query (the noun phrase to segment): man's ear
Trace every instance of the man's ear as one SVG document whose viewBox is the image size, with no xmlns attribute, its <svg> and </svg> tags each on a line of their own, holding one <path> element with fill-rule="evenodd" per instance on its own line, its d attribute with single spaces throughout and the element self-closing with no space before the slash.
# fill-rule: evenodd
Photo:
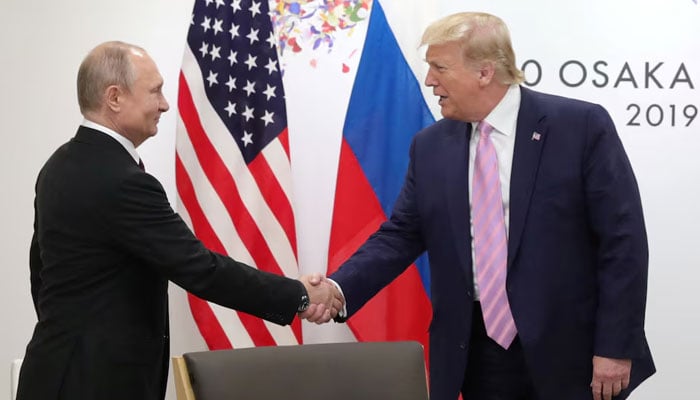
<svg viewBox="0 0 700 400">
<path fill-rule="evenodd" d="M 105 94 L 106 102 L 107 107 L 114 112 L 120 111 L 121 107 L 121 102 L 123 95 L 123 91 L 116 85 L 111 85 L 105 90 Z"/>
<path fill-rule="evenodd" d="M 495 64 L 490 61 L 482 62 L 479 68 L 479 82 L 482 87 L 489 85 L 493 80 L 495 76 Z"/>
</svg>

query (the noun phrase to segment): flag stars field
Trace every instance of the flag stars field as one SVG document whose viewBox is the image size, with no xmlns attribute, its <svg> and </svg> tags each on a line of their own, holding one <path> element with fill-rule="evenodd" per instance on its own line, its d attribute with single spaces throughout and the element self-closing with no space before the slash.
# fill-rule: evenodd
<svg viewBox="0 0 700 400">
<path fill-rule="evenodd" d="M 245 148 L 248 144 L 252 144 L 253 142 L 252 137 L 252 133 L 251 133 L 244 131 L 244 133 L 241 139 L 243 143 L 243 144 Z"/>
<path fill-rule="evenodd" d="M 248 97 L 252 96 L 250 95 L 256 93 L 256 91 L 254 87 L 255 85 L 255 83 L 250 81 L 246 81 L 246 85 L 243 90 L 246 92 Z"/>
<path fill-rule="evenodd" d="M 242 10 L 241 5 L 240 7 L 241 0 L 233 0 L 231 6 L 232 7 L 234 14 L 237 10 L 238 11 Z"/>
<path fill-rule="evenodd" d="M 264 121 L 265 122 L 265 126 L 267 126 L 274 123 L 273 116 L 275 114 L 266 110 L 264 114 L 260 119 Z"/>
<path fill-rule="evenodd" d="M 228 102 L 227 108 L 226 106 L 225 109 L 227 112 L 229 117 L 231 117 L 232 114 L 236 114 L 236 104 L 229 101 Z"/>
<path fill-rule="evenodd" d="M 233 40 L 237 37 L 240 36 L 239 33 L 239 26 L 234 23 L 232 23 L 229 32 L 231 36 L 231 40 Z"/>
<path fill-rule="evenodd" d="M 208 45 L 206 42 L 202 42 L 202 46 L 200 47 L 199 51 L 202 55 L 202 59 L 203 58 L 207 55 L 208 55 Z"/>
<path fill-rule="evenodd" d="M 210 50 L 210 55 L 213 63 L 217 58 L 221 58 L 220 53 L 221 47 L 213 45 L 211 51 Z"/>
<path fill-rule="evenodd" d="M 250 45 L 253 45 L 254 43 L 259 41 L 258 35 L 259 33 L 259 29 L 252 29 L 252 27 L 250 33 L 246 36 L 250 41 Z"/>
<path fill-rule="evenodd" d="M 246 122 L 255 117 L 253 115 L 254 110 L 253 108 L 249 108 L 248 106 L 245 106 L 245 110 L 242 115 L 245 117 L 246 121 Z"/>
<path fill-rule="evenodd" d="M 276 44 L 276 39 L 272 31 L 266 40 L 272 50 Z"/>
<path fill-rule="evenodd" d="M 230 53 L 228 57 L 226 58 L 229 60 L 230 64 L 230 66 L 232 66 L 238 62 L 237 57 L 237 52 L 230 50 Z"/>
<path fill-rule="evenodd" d="M 270 58 L 266 66 L 264 67 L 268 70 L 268 74 L 270 75 L 274 72 L 278 71 L 277 66 L 275 60 L 271 59 Z"/>
<path fill-rule="evenodd" d="M 251 6 L 249 9 L 249 10 L 251 13 L 253 18 L 255 18 L 257 14 L 259 14 L 261 13 L 260 9 L 261 3 L 259 2 L 253 1 Z"/>
<path fill-rule="evenodd" d="M 266 90 L 262 93 L 266 95 L 266 100 L 270 101 L 270 98 L 275 97 L 276 97 L 275 91 L 276 89 L 277 88 L 268 84 Z"/>
<path fill-rule="evenodd" d="M 223 20 L 219 19 L 215 19 L 215 20 L 214 24 L 212 28 L 214 31 L 214 35 L 216 35 L 220 32 L 223 32 L 222 23 L 223 25 Z"/>
<path fill-rule="evenodd" d="M 249 71 L 258 66 L 256 61 L 258 56 L 253 56 L 250 54 L 249 53 L 248 58 L 244 63 L 248 66 L 248 69 Z"/>
<path fill-rule="evenodd" d="M 216 84 L 218 84 L 218 80 L 217 79 L 218 73 L 213 73 L 215 72 L 211 71 L 210 70 L 209 75 L 207 78 L 208 83 L 209 81 L 209 86 L 211 87 Z"/>
<path fill-rule="evenodd" d="M 211 30 L 211 19 L 208 17 L 204 17 L 204 19 L 200 26 L 202 26 L 205 34 L 210 28 Z"/>
<path fill-rule="evenodd" d="M 228 80 L 225 85 L 229 88 L 229 93 L 232 92 L 233 89 L 237 89 L 236 82 L 236 78 L 235 78 L 230 75 L 229 76 Z"/>
</svg>

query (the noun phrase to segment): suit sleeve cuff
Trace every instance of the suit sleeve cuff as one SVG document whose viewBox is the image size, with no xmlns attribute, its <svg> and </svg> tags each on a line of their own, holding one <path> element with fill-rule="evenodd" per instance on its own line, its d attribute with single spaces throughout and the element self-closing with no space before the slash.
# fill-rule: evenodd
<svg viewBox="0 0 700 400">
<path fill-rule="evenodd" d="M 346 301 L 342 308 L 334 319 L 335 322 L 337 322 L 341 323 L 346 321 L 347 319 L 347 299 L 346 299 L 342 289 L 338 283 L 331 279 L 327 278 L 327 280 L 331 282 L 338 290 Z"/>
</svg>

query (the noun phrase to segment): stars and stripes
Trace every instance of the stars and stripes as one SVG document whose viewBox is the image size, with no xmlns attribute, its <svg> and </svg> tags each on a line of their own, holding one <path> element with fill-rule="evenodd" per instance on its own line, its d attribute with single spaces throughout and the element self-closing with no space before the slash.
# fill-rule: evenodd
<svg viewBox="0 0 700 400">
<path fill-rule="evenodd" d="M 291 178 L 288 137 L 284 94 L 275 41 L 266 1 L 235 0 L 196 0 L 187 39 L 179 82 L 176 166 L 176 180 L 181 214 L 196 234 L 209 248 L 266 271 L 293 277 L 298 275 L 297 255 L 294 219 L 291 204 Z M 298 320 L 290 327 L 280 327 L 243 313 L 228 310 L 189 295 L 193 316 L 210 349 L 301 343 L 301 330 Z"/>
</svg>

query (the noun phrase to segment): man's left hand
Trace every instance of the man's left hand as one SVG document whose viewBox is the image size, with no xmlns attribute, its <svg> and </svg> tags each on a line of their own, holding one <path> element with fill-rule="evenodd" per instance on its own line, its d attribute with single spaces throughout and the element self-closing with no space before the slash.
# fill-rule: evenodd
<svg viewBox="0 0 700 400">
<path fill-rule="evenodd" d="M 611 400 L 613 396 L 617 396 L 621 391 L 629 386 L 631 367 L 631 359 L 618 359 L 594 356 L 592 361 L 593 365 L 593 377 L 591 385 L 594 400 Z"/>
</svg>

